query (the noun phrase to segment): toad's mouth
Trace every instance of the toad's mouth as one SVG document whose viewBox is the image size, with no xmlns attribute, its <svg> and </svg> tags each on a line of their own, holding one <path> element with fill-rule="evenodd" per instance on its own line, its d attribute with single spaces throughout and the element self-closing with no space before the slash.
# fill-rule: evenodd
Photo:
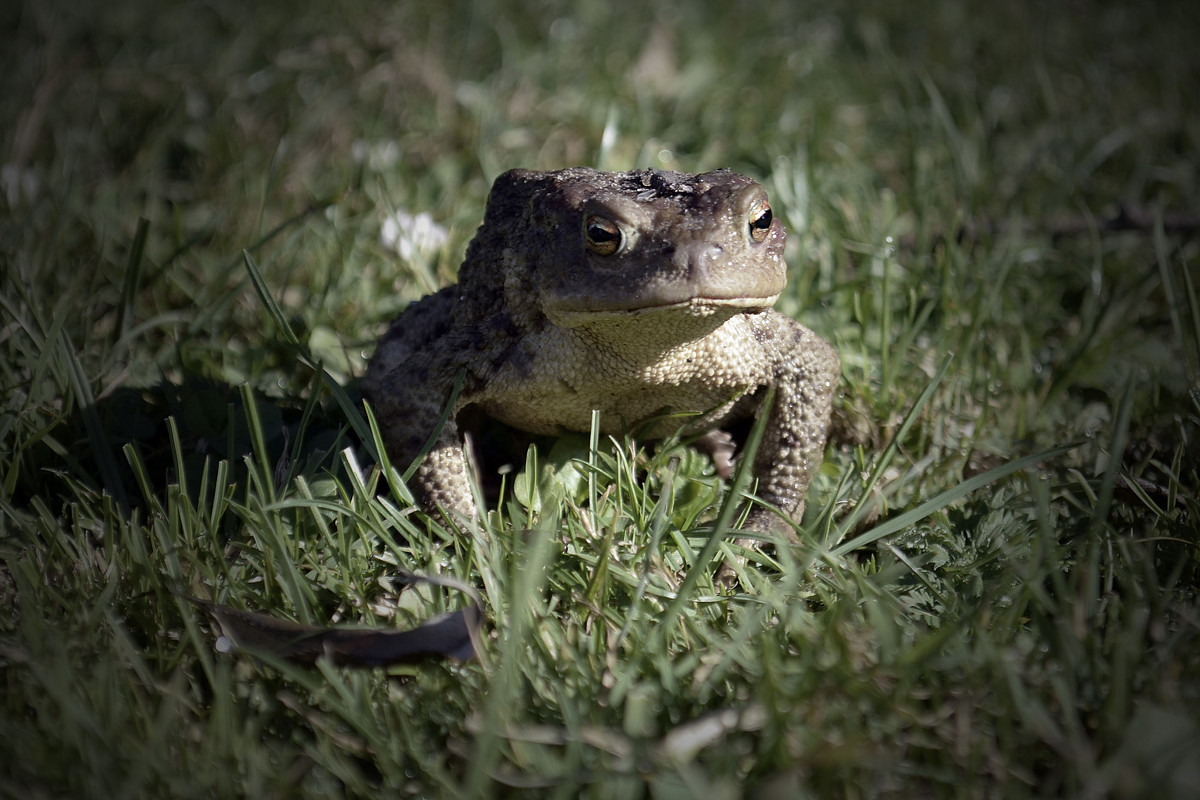
<svg viewBox="0 0 1200 800">
<path fill-rule="evenodd" d="M 610 306 L 558 303 L 546 305 L 545 312 L 552 322 L 563 327 L 577 327 L 591 323 L 673 316 L 701 319 L 721 315 L 728 317 L 739 312 L 757 313 L 771 308 L 779 297 L 779 293 L 767 296 L 747 296 L 723 298 L 696 297 L 674 302 L 649 302 L 643 305 Z"/>
</svg>

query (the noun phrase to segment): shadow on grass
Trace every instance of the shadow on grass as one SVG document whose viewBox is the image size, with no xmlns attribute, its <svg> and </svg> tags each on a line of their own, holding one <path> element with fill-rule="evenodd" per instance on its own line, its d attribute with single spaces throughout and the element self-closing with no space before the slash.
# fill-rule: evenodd
<svg viewBox="0 0 1200 800">
<path fill-rule="evenodd" d="M 159 496 L 171 485 L 187 486 L 193 501 L 207 471 L 220 461 L 228 461 L 230 483 L 245 488 L 250 457 L 256 455 L 252 419 L 256 420 L 266 454 L 263 463 L 273 464 L 275 488 L 283 488 L 297 474 L 327 473 L 340 479 L 344 468 L 336 455 L 341 449 L 359 444 L 332 402 L 307 402 L 276 398 L 198 376 L 187 376 L 181 384 L 163 382 L 143 388 L 121 387 L 96 401 L 94 411 L 100 422 L 99 430 L 89 434 L 82 410 L 76 410 L 56 427 L 52 434 L 25 448 L 21 455 L 24 464 L 14 489 L 15 502 L 21 506 L 36 497 L 49 498 L 46 485 L 47 476 L 55 475 L 114 497 L 127 515 L 134 509 L 146 510 L 142 491 L 125 450 L 132 447 L 143 465 L 152 491 Z M 116 470 L 101 469 L 102 460 L 116 461 Z M 360 397 L 357 384 L 347 388 L 356 403 Z M 60 496 L 64 506 L 70 503 L 69 493 Z M 253 415 L 245 401 L 252 397 Z"/>
</svg>

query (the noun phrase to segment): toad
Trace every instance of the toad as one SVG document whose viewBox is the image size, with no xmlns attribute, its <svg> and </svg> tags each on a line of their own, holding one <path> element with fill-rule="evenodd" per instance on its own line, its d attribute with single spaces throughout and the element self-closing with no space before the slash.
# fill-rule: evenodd
<svg viewBox="0 0 1200 800">
<path fill-rule="evenodd" d="M 362 387 L 380 423 L 387 452 L 397 468 L 406 469 L 434 433 L 458 380 L 462 381 L 448 419 L 409 482 L 419 505 L 430 513 L 470 519 L 478 512 L 470 486 L 459 413 L 468 408 L 535 435 L 590 430 L 593 409 L 599 410 L 601 433 L 618 434 L 639 428 L 649 440 L 684 430 L 699 433 L 767 413 L 765 434 L 752 464 L 757 496 L 792 520 L 799 520 L 809 482 L 822 461 L 832 397 L 840 375 L 839 358 L 829 344 L 802 325 L 772 308 L 786 283 L 785 231 L 758 182 L 724 169 L 696 175 L 654 170 L 614 173 L 576 168 L 550 172 L 512 170 L 500 176 L 492 186 L 482 224 L 467 251 L 458 282 L 412 304 L 393 321 L 371 361 Z M 792 530 L 775 510 L 756 504 L 749 512 L 747 528 L 759 532 Z M 762 406 L 768 386 L 776 388 L 769 409 Z"/>
</svg>

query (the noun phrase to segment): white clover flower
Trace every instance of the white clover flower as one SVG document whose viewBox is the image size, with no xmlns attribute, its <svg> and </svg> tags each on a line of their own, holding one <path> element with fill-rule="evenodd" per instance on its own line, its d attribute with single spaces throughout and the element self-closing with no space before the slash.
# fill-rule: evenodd
<svg viewBox="0 0 1200 800">
<path fill-rule="evenodd" d="M 427 260 L 433 257 L 447 241 L 448 235 L 446 229 L 435 222 L 430 214 L 423 212 L 414 215 L 402 210 L 398 210 L 384 221 L 380 234 L 380 242 L 386 248 L 396 253 L 405 261 Z"/>
</svg>

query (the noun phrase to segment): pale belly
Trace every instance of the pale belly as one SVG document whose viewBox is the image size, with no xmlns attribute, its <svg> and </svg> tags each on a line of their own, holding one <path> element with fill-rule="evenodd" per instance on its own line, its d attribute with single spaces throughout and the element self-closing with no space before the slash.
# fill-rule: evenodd
<svg viewBox="0 0 1200 800">
<path fill-rule="evenodd" d="M 638 351 L 638 337 L 629 335 L 617 343 L 562 330 L 550 330 L 525 342 L 520 353 L 490 377 L 486 389 L 469 401 L 494 418 L 519 429 L 541 434 L 590 430 L 593 410 L 599 410 L 601 432 L 615 434 L 635 428 L 648 420 L 666 414 L 689 414 L 691 423 L 682 417 L 660 421 L 642 435 L 656 439 L 684 428 L 710 429 L 727 417 L 746 414 L 746 396 L 765 384 L 773 371 L 766 351 L 754 345 L 754 337 L 745 318 L 735 317 L 705 336 L 672 348 L 655 348 L 654 352 Z"/>
<path fill-rule="evenodd" d="M 617 391 L 612 386 L 600 393 L 581 394 L 576 392 L 542 393 L 529 392 L 476 404 L 489 416 L 519 429 L 541 434 L 552 434 L 568 431 L 590 431 L 593 409 L 600 412 L 600 432 L 606 434 L 619 434 L 639 427 L 648 420 L 669 415 L 681 415 L 659 420 L 643 433 L 649 438 L 660 438 L 684 428 L 708 429 L 718 425 L 733 411 L 737 400 L 748 393 L 746 388 L 681 386 L 669 388 L 657 386 Z"/>
</svg>

